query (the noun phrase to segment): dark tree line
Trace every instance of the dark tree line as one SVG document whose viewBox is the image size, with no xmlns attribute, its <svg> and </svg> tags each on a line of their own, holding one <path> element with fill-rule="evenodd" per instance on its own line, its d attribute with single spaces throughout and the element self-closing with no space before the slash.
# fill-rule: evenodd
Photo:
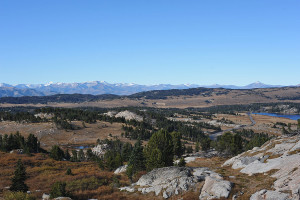
<svg viewBox="0 0 300 200">
<path fill-rule="evenodd" d="M 209 107 L 203 108 L 192 108 L 191 110 L 195 111 L 211 113 L 213 114 L 215 113 L 234 114 L 237 112 L 247 112 L 251 111 L 256 112 L 266 112 L 261 108 L 266 107 L 271 107 L 271 110 L 270 108 L 269 112 L 274 113 L 279 113 L 283 111 L 278 107 L 281 105 L 288 105 L 297 109 L 299 114 L 300 112 L 300 103 L 284 102 L 279 102 L 277 103 L 259 103 L 247 104 L 227 105 L 222 105 Z"/>
<path fill-rule="evenodd" d="M 36 153 L 42 151 L 44 151 L 40 148 L 40 144 L 37 138 L 32 134 L 31 134 L 26 138 L 23 137 L 25 136 L 21 136 L 19 132 L 14 133 L 16 134 L 10 134 L 8 135 L 6 134 L 2 136 L 1 134 L 0 137 L 0 150 L 6 152 L 16 149 L 23 149 L 25 153 Z"/>
<path fill-rule="evenodd" d="M 0 103 L 22 104 L 29 104 L 27 103 L 34 104 L 46 104 L 52 102 L 61 103 L 77 103 L 95 101 L 104 100 L 108 100 L 120 98 L 120 96 L 111 94 L 96 95 L 84 94 L 55 94 L 57 95 L 43 96 L 33 96 L 13 97 L 4 97 L 0 98 Z"/>
<path fill-rule="evenodd" d="M 19 112 L 15 113 L 9 112 L 0 112 L 0 121 L 8 121 L 25 122 L 36 123 L 48 121 L 46 119 L 42 119 L 39 117 L 33 116 L 35 115 L 29 112 Z"/>
</svg>

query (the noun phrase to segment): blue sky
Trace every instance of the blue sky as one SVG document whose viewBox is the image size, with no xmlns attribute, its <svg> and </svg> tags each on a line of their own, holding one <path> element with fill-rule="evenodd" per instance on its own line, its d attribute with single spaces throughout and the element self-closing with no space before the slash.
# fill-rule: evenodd
<svg viewBox="0 0 300 200">
<path fill-rule="evenodd" d="M 226 84 L 245 85 L 252 82 L 259 81 L 270 84 L 292 85 L 300 83 L 300 0 L 211 0 L 134 0 L 90 0 L 86 1 L 70 0 L 0 0 L 0 82 L 14 84 L 21 83 L 78 82 L 102 80 L 112 83 L 123 82 L 130 82 L 142 84 L 151 84 L 166 83 L 177 84 L 184 83 L 207 84 Z"/>
</svg>

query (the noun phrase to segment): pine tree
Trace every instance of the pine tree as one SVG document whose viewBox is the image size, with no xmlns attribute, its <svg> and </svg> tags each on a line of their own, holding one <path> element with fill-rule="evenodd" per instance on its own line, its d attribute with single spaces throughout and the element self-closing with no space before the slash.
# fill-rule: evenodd
<svg viewBox="0 0 300 200">
<path fill-rule="evenodd" d="M 202 139 L 201 138 L 200 144 L 201 142 L 201 147 L 202 151 L 206 151 L 210 149 L 211 140 L 207 137 L 206 137 Z"/>
<path fill-rule="evenodd" d="M 199 152 L 200 149 L 200 145 L 198 141 L 196 143 L 195 149 L 195 153 Z"/>
<path fill-rule="evenodd" d="M 127 169 L 126 170 L 126 174 L 132 183 L 133 174 L 134 176 L 133 166 L 132 165 L 128 165 Z"/>
<path fill-rule="evenodd" d="M 21 160 L 19 159 L 17 163 L 15 172 L 14 173 L 14 177 L 12 179 L 12 184 L 10 188 L 11 191 L 19 191 L 24 192 L 28 191 L 28 187 L 25 183 L 26 178 L 27 180 L 26 169 Z"/>
<path fill-rule="evenodd" d="M 84 161 L 85 157 L 83 150 L 84 149 L 80 149 L 78 153 L 78 160 L 80 161 Z"/>
<path fill-rule="evenodd" d="M 57 182 L 53 184 L 50 192 L 50 198 L 63 197 L 69 196 L 68 195 L 66 191 L 66 183 L 64 182 Z"/>
<path fill-rule="evenodd" d="M 132 149 L 133 149 L 131 144 L 127 142 L 128 143 L 125 143 L 122 147 L 122 151 L 121 156 L 122 154 L 122 158 L 124 161 L 128 161 L 131 155 Z"/>
<path fill-rule="evenodd" d="M 178 164 L 179 167 L 185 167 L 186 163 L 185 159 L 182 157 L 181 157 Z"/>
<path fill-rule="evenodd" d="M 72 150 L 72 154 L 71 161 L 74 162 L 78 162 L 77 150 L 76 152 L 76 150 Z"/>
<path fill-rule="evenodd" d="M 164 130 L 160 130 L 152 135 L 145 149 L 144 154 L 145 152 L 146 164 L 147 170 L 149 171 L 155 168 L 164 167 L 173 165 L 174 149 L 172 138 L 172 137 L 168 132 Z"/>
<path fill-rule="evenodd" d="M 64 153 L 62 149 L 59 149 L 61 148 L 57 145 L 54 145 L 51 150 L 50 153 L 50 157 L 56 160 L 62 160 L 64 157 Z"/>
<path fill-rule="evenodd" d="M 140 171 L 145 170 L 145 160 L 143 152 L 143 148 L 142 144 L 140 140 L 138 140 L 135 144 L 129 159 L 128 166 L 128 170 L 127 175 L 131 178 L 130 176 L 134 175 L 136 172 Z"/>
<path fill-rule="evenodd" d="M 66 175 L 72 175 L 72 171 L 69 167 L 66 172 Z"/>
<path fill-rule="evenodd" d="M 8 139 L 8 135 L 6 134 L 5 134 L 2 140 L 2 147 L 3 151 L 7 152 L 8 151 L 9 151 Z"/>
<path fill-rule="evenodd" d="M 231 144 L 231 148 L 230 152 L 232 155 L 236 155 L 242 152 L 243 150 L 243 141 L 242 137 L 238 134 L 236 134 L 233 136 L 233 140 Z"/>
<path fill-rule="evenodd" d="M 92 160 L 94 157 L 94 155 L 91 149 L 89 149 L 91 148 L 87 149 L 86 154 L 86 159 L 88 160 Z"/>
<path fill-rule="evenodd" d="M 193 149 L 192 146 L 188 146 L 186 149 L 186 151 L 188 154 L 193 153 Z"/>
<path fill-rule="evenodd" d="M 111 151 L 107 151 L 104 156 L 104 164 L 107 169 L 111 171 L 112 170 L 113 170 L 119 167 L 123 164 L 122 160 L 121 155 L 120 153 L 114 150 L 109 150 Z"/>
<path fill-rule="evenodd" d="M 68 150 L 69 149 L 67 149 L 64 154 L 66 160 L 70 160 L 71 156 Z"/>
<path fill-rule="evenodd" d="M 27 139 L 26 141 L 26 145 L 29 150 L 30 153 L 38 152 L 40 148 L 39 145 L 39 143 L 37 137 L 36 137 L 32 134 L 30 134 Z"/>
<path fill-rule="evenodd" d="M 172 135 L 173 141 L 174 151 L 174 155 L 178 156 L 179 158 L 183 153 L 183 149 L 181 141 L 182 136 L 181 135 L 179 132 L 173 132 Z"/>
</svg>

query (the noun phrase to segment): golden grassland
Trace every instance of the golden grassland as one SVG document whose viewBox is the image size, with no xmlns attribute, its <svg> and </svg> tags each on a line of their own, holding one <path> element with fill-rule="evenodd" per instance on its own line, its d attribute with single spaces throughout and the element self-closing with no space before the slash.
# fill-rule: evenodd
<svg viewBox="0 0 300 200">
<path fill-rule="evenodd" d="M 154 200 L 152 199 L 163 200 L 162 195 L 156 196 L 152 193 L 143 195 L 139 192 L 129 193 L 119 191 L 118 187 L 130 185 L 130 182 L 126 175 L 114 175 L 113 172 L 102 170 L 93 162 L 80 162 L 56 161 L 48 157 L 48 155 L 42 154 L 35 154 L 31 156 L 18 154 L 13 154 L 0 152 L 0 199 L 7 190 L 3 189 L 11 184 L 11 179 L 13 176 L 15 166 L 18 159 L 21 159 L 25 166 L 28 177 L 26 183 L 29 187 L 32 194 L 34 196 L 38 199 L 40 199 L 43 193 L 49 193 L 53 184 L 58 181 L 67 182 L 67 191 L 71 192 L 75 199 L 85 200 L 91 198 L 107 200 L 128 199 L 139 200 L 137 199 Z M 193 190 L 178 196 L 170 198 L 170 199 L 174 200 L 180 197 L 185 200 L 199 199 L 201 184 Z M 142 172 L 134 177 L 133 181 L 136 182 L 140 176 L 147 172 Z M 72 175 L 66 175 L 66 172 L 69 167 L 72 171 Z M 116 178 L 119 183 L 116 183 Z"/>
<path fill-rule="evenodd" d="M 125 175 L 114 175 L 113 172 L 102 170 L 98 167 L 96 163 L 90 162 L 80 162 L 56 161 L 43 154 L 35 154 L 32 156 L 16 154 L 12 154 L 0 152 L 0 198 L 5 191 L 4 188 L 10 185 L 16 163 L 19 158 L 21 159 L 26 167 L 26 171 L 29 178 L 25 181 L 33 195 L 40 199 L 43 193 L 49 193 L 53 184 L 58 181 L 67 182 L 67 190 L 73 194 L 75 198 L 73 199 L 87 199 L 91 198 L 102 199 L 149 199 L 149 195 L 128 194 L 124 192 L 120 192 L 116 186 L 125 186 L 131 183 Z M 66 175 L 66 172 L 69 167 L 72 171 L 72 175 Z M 119 181 L 118 185 L 114 179 Z"/>
<path fill-rule="evenodd" d="M 69 130 L 57 129 L 54 123 L 50 122 L 44 123 L 21 123 L 6 121 L 2 121 L 0 124 L 0 134 L 7 134 L 14 133 L 18 131 L 24 136 L 27 137 L 30 133 L 35 135 L 41 143 L 41 147 L 48 150 L 54 145 L 59 145 L 65 147 L 71 146 L 90 145 L 95 145 L 97 139 L 107 139 L 119 138 L 121 141 L 126 142 L 134 143 L 134 141 L 121 136 L 122 130 L 122 123 L 113 123 L 98 121 L 96 123 L 92 124 L 85 123 L 85 128 L 82 127 L 82 122 L 73 122 L 71 123 L 81 128 L 77 130 Z"/>
<path fill-rule="evenodd" d="M 67 190 L 71 192 L 77 199 L 86 199 L 90 198 L 105 199 L 163 199 L 161 195 L 155 196 L 152 194 L 143 195 L 138 192 L 132 193 L 120 192 L 117 187 L 122 186 L 128 186 L 130 182 L 126 175 L 115 175 L 111 172 L 99 168 L 96 163 L 90 162 L 80 162 L 56 161 L 43 154 L 35 154 L 31 156 L 26 155 L 14 154 L 0 152 L 0 197 L 6 191 L 1 189 L 10 185 L 16 163 L 19 158 L 23 161 L 29 178 L 26 182 L 33 194 L 39 199 L 43 193 L 49 193 L 51 189 L 51 185 L 58 181 L 62 181 L 67 182 Z M 244 192 L 237 199 L 248 199 L 254 193 L 262 189 L 270 189 L 273 184 L 275 179 L 267 175 L 259 174 L 250 176 L 240 173 L 239 170 L 234 170 L 229 167 L 220 167 L 225 162 L 226 158 L 213 157 L 215 158 L 199 158 L 192 162 L 187 164 L 187 166 L 194 167 L 207 167 L 224 176 L 225 179 L 230 181 L 235 184 L 229 198 L 230 200 L 235 193 Z M 198 199 L 203 182 L 196 186 L 194 190 L 169 198 L 174 200 L 180 198 L 188 200 Z M 65 175 L 68 168 L 72 169 L 72 175 Z M 134 183 L 144 172 L 143 171 L 134 178 Z M 115 180 L 119 180 L 117 184 Z"/>
<path fill-rule="evenodd" d="M 282 130 L 281 126 L 276 126 L 276 128 L 274 128 L 274 124 L 278 122 L 288 124 L 290 123 L 293 130 L 297 130 L 297 121 L 286 118 L 278 117 L 268 116 L 253 114 L 252 115 L 253 118 L 256 123 L 254 126 L 247 127 L 246 129 L 250 129 L 254 131 L 256 133 L 266 133 L 270 135 L 273 135 L 278 136 L 282 134 Z M 216 118 L 213 119 L 222 119 L 222 118 L 233 121 L 236 125 L 247 125 L 251 124 L 249 117 L 246 113 L 238 113 L 238 115 L 220 114 L 215 114 Z M 230 127 L 223 126 L 225 127 L 221 127 L 223 131 L 224 130 L 228 129 Z"/>
</svg>

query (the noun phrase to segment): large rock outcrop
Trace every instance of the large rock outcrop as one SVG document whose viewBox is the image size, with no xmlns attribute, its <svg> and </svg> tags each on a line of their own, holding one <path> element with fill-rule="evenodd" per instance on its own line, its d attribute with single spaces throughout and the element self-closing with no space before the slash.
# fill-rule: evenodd
<svg viewBox="0 0 300 200">
<path fill-rule="evenodd" d="M 255 193 L 256 194 L 251 195 L 250 200 L 290 200 L 289 195 L 287 194 L 275 191 L 267 190 L 262 190 Z"/>
<path fill-rule="evenodd" d="M 126 111 L 119 112 L 119 113 L 114 116 L 117 117 L 123 117 L 127 120 L 130 120 L 143 121 L 143 117 L 132 112 L 126 110 Z"/>
<path fill-rule="evenodd" d="M 114 171 L 114 174 L 118 174 L 126 172 L 128 165 L 124 165 L 122 166 L 121 166 Z"/>
<path fill-rule="evenodd" d="M 128 187 L 119 188 L 123 190 L 130 192 L 139 191 L 143 194 L 154 192 L 156 196 L 161 194 L 164 198 L 168 198 L 174 195 L 180 194 L 189 190 L 195 189 L 197 184 L 205 180 L 204 186 L 201 191 L 199 199 L 214 199 L 223 197 L 227 198 L 231 190 L 231 184 L 229 181 L 225 181 L 220 175 L 206 168 L 177 167 L 167 167 L 163 168 L 159 168 L 155 169 L 148 173 L 142 176 L 137 182 Z"/>
<path fill-rule="evenodd" d="M 276 138 L 271 140 L 265 144 L 260 148 L 256 147 L 250 150 L 228 160 L 222 166 L 232 166 L 233 169 L 239 169 L 243 173 L 250 175 L 253 175 L 259 173 L 267 173 L 272 172 L 271 177 L 278 179 L 274 183 L 273 187 L 276 192 L 281 192 L 282 195 L 283 196 L 287 195 L 292 199 L 299 199 L 300 179 L 300 140 L 299 136 L 294 136 L 292 137 L 282 137 Z M 263 195 L 271 196 L 276 193 L 268 191 Z M 291 195 L 286 194 L 282 193 L 282 192 L 291 191 Z M 253 196 L 253 198 L 257 198 L 255 197 L 259 194 Z"/>
<path fill-rule="evenodd" d="M 92 149 L 92 153 L 100 157 L 104 155 L 109 149 L 109 148 L 108 144 L 99 144 L 93 148 Z"/>
<path fill-rule="evenodd" d="M 207 176 L 205 180 L 205 183 L 201 191 L 201 193 L 199 197 L 199 199 L 208 199 L 206 200 L 215 199 L 226 198 L 229 196 L 232 186 L 232 184 L 228 181 L 224 181 L 226 180 L 219 179 L 209 176 Z"/>
</svg>

